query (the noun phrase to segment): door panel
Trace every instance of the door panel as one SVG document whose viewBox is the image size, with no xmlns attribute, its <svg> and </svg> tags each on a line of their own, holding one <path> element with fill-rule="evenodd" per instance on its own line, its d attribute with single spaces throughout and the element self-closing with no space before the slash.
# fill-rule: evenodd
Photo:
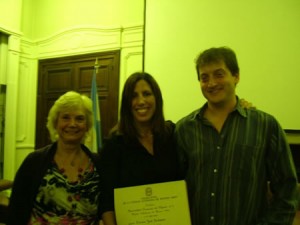
<svg viewBox="0 0 300 225">
<path fill-rule="evenodd" d="M 46 74 L 45 80 L 46 90 L 47 93 L 55 92 L 59 90 L 62 91 L 66 91 L 72 89 L 72 68 L 68 68 L 67 67 L 63 68 L 57 68 L 51 69 L 50 67 Z"/>
<path fill-rule="evenodd" d="M 102 134 L 104 141 L 108 136 L 109 130 L 118 122 L 118 107 L 119 85 L 119 51 L 113 51 L 111 52 L 100 53 L 94 54 L 52 59 L 44 60 L 39 61 L 38 89 L 37 104 L 36 144 L 36 149 L 51 143 L 46 125 L 48 113 L 54 102 L 58 97 L 68 91 L 73 90 L 86 95 L 90 97 L 92 77 L 94 72 L 95 60 L 98 59 L 99 68 L 96 76 L 100 109 L 102 129 Z"/>
</svg>

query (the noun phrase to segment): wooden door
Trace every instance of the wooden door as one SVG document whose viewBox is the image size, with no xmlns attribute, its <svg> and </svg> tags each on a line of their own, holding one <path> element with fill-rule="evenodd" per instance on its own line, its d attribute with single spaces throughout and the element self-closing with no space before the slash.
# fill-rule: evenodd
<svg viewBox="0 0 300 225">
<path fill-rule="evenodd" d="M 38 84 L 37 105 L 36 137 L 35 148 L 37 149 L 51 143 L 46 125 L 48 113 L 53 104 L 58 97 L 68 91 L 73 90 L 90 96 L 92 79 L 96 57 L 98 60 L 99 67 L 97 75 L 97 83 L 100 109 L 103 141 L 108 137 L 109 130 L 117 123 L 118 117 L 119 76 L 120 54 L 118 50 L 109 52 L 60 58 L 41 60 L 39 62 Z"/>
</svg>

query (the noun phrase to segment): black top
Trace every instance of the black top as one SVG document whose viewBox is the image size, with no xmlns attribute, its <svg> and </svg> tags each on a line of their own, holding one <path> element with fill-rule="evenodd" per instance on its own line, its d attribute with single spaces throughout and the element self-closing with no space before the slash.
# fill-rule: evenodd
<svg viewBox="0 0 300 225">
<path fill-rule="evenodd" d="M 101 167 L 102 184 L 100 196 L 100 213 L 108 211 L 114 211 L 114 188 L 125 187 L 171 181 L 177 180 L 178 176 L 178 171 L 177 156 L 175 148 L 175 144 L 173 138 L 173 133 L 175 125 L 172 122 L 172 132 L 165 141 L 160 140 L 155 134 L 154 137 L 154 155 L 151 155 L 137 139 L 129 141 L 125 139 L 123 135 L 113 135 L 106 143 L 101 153 L 100 163 Z"/>
</svg>

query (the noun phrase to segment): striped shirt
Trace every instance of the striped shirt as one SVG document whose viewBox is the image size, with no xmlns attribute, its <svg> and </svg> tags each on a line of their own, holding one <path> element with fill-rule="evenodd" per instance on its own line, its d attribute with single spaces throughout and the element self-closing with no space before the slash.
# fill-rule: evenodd
<svg viewBox="0 0 300 225">
<path fill-rule="evenodd" d="M 284 131 L 274 117 L 261 111 L 253 109 L 243 109 L 238 103 L 234 111 L 229 114 L 220 132 L 216 130 L 208 120 L 203 117 L 207 104 L 178 121 L 175 135 L 177 142 L 180 162 L 188 187 L 192 225 L 239 225 L 270 224 L 291 225 L 293 220 L 298 203 L 297 177 L 290 149 L 285 137 Z M 272 199 L 268 198 L 268 181 L 273 194 Z"/>
</svg>

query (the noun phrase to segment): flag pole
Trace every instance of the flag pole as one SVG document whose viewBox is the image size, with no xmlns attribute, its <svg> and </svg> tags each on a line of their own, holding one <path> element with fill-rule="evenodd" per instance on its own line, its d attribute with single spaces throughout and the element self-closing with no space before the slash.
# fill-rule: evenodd
<svg viewBox="0 0 300 225">
<path fill-rule="evenodd" d="M 95 69 L 95 73 L 98 74 L 99 65 L 98 60 L 98 58 L 96 58 L 94 67 Z"/>
<path fill-rule="evenodd" d="M 92 101 L 93 105 L 93 119 L 94 123 L 92 143 L 92 151 L 97 152 L 99 152 L 102 148 L 102 144 L 101 123 L 100 106 L 98 101 L 98 97 L 97 82 L 96 76 L 98 72 L 99 68 L 98 58 L 96 58 L 93 75 L 92 81 L 91 96 Z"/>
</svg>

